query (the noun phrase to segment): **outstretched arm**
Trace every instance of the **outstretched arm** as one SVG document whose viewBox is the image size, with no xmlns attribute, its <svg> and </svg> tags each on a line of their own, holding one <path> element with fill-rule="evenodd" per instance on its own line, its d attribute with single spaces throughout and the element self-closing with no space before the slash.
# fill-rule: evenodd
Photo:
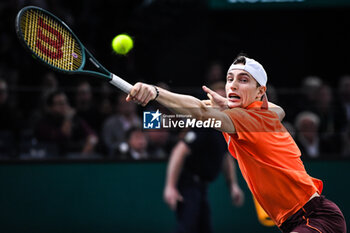
<svg viewBox="0 0 350 233">
<path fill-rule="evenodd" d="M 142 83 L 136 83 L 133 87 L 126 99 L 128 101 L 135 101 L 144 106 L 150 101 L 156 98 L 157 101 L 158 102 L 172 111 L 178 113 L 186 115 L 190 115 L 194 118 L 201 120 L 206 120 L 210 118 L 221 121 L 221 128 L 217 129 L 224 132 L 235 133 L 235 129 L 233 124 L 231 120 L 228 115 L 224 113 L 217 109 L 208 106 L 200 100 L 192 96 L 179 94 L 174 93 L 158 87 L 155 88 L 154 86 Z M 159 92 L 157 99 L 157 93 L 156 88 Z"/>
</svg>

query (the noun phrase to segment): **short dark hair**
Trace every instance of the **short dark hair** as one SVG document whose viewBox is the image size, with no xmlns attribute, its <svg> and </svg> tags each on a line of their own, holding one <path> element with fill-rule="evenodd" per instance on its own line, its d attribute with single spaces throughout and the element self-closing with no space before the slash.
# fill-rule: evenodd
<svg viewBox="0 0 350 233">
<path fill-rule="evenodd" d="M 246 57 L 248 57 L 246 53 L 240 52 L 234 60 L 233 64 L 238 64 L 240 63 L 245 65 L 246 63 Z"/>
<path fill-rule="evenodd" d="M 245 65 L 246 64 L 246 60 L 245 56 L 241 55 L 237 56 L 234 60 L 233 64 L 244 64 Z"/>
</svg>

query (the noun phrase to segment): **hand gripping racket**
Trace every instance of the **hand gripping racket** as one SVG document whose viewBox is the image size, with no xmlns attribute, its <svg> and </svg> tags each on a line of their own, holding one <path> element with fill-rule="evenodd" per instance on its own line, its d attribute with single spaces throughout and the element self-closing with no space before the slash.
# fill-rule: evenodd
<svg viewBox="0 0 350 233">
<path fill-rule="evenodd" d="M 100 64 L 84 46 L 68 26 L 58 18 L 49 12 L 38 7 L 29 6 L 20 10 L 17 15 L 15 24 L 18 37 L 24 46 L 39 60 L 46 65 L 58 71 L 70 74 L 86 74 L 105 79 L 124 92 L 128 94 L 133 86 L 116 75 L 110 72 Z M 99 71 L 88 70 L 84 69 L 87 58 L 94 66 Z"/>
</svg>

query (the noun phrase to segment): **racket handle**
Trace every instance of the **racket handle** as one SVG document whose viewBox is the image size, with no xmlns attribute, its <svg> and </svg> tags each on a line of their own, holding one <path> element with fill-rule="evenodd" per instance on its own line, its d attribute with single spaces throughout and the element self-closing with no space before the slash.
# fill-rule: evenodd
<svg viewBox="0 0 350 233">
<path fill-rule="evenodd" d="M 129 94 L 131 89 L 132 89 L 133 86 L 129 83 L 122 79 L 116 75 L 112 73 L 111 74 L 111 79 L 113 79 L 109 82 L 113 85 L 117 87 L 121 90 L 127 94 Z"/>
</svg>

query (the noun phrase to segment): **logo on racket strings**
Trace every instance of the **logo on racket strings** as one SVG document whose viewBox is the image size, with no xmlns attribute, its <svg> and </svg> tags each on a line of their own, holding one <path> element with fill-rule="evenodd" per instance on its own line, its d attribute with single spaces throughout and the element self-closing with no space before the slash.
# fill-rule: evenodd
<svg viewBox="0 0 350 233">
<path fill-rule="evenodd" d="M 63 55 L 62 47 L 64 43 L 64 39 L 60 32 L 44 22 L 44 20 L 40 17 L 39 16 L 38 20 L 37 39 L 36 43 L 36 47 L 44 54 L 49 57 L 53 59 L 60 59 L 64 56 Z M 52 49 L 48 48 L 51 47 Z M 46 33 L 43 32 L 46 31 Z"/>
</svg>

